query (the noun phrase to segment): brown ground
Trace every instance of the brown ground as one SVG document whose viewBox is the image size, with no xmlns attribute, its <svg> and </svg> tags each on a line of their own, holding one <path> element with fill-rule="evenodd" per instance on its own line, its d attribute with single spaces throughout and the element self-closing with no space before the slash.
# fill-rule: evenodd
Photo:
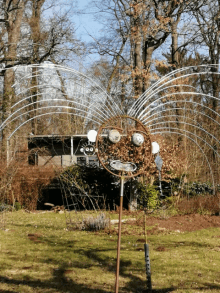
<svg viewBox="0 0 220 293">
<path fill-rule="evenodd" d="M 194 231 L 207 228 L 214 227 L 219 227 L 220 229 L 220 216 L 201 215 L 199 214 L 191 214 L 187 215 L 179 215 L 167 218 L 168 219 L 163 219 L 152 217 L 147 217 L 147 226 L 155 226 L 148 232 L 153 233 L 165 230 L 182 232 L 187 231 Z"/>
</svg>

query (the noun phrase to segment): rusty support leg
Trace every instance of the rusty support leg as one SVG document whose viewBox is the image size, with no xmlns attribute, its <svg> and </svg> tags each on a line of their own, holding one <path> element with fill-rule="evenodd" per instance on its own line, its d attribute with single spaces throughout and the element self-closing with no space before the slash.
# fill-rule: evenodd
<svg viewBox="0 0 220 293">
<path fill-rule="evenodd" d="M 120 254 L 121 236 L 121 221 L 122 217 L 123 201 L 124 182 L 124 180 L 123 175 L 121 178 L 121 182 L 120 199 L 120 204 L 119 215 L 118 232 L 118 236 L 117 253 L 117 259 L 116 274 L 115 291 L 115 293 L 118 293 L 119 281 L 119 277 L 120 259 Z"/>
</svg>

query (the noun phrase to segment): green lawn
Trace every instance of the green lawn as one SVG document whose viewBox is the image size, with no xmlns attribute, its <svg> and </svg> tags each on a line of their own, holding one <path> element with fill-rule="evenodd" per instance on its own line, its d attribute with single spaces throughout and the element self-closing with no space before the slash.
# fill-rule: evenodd
<svg viewBox="0 0 220 293">
<path fill-rule="evenodd" d="M 97 293 L 114 292 L 115 279 L 117 236 L 115 232 L 117 225 L 104 232 L 67 231 L 65 215 L 51 212 L 41 213 L 26 213 L 24 210 L 6 214 L 6 230 L 0 230 L 0 292 L 11 293 L 42 292 L 46 293 L 71 292 Z M 214 228 L 193 232 L 179 233 L 175 232 L 149 236 L 153 292 L 220 292 L 220 228 Z M 119 283 L 120 287 L 119 292 L 145 292 L 146 282 L 143 243 L 142 229 L 125 222 L 122 226 L 121 261 L 121 266 Z M 115 213 L 109 216 L 115 219 Z M 75 219 L 78 217 L 74 214 Z"/>
</svg>

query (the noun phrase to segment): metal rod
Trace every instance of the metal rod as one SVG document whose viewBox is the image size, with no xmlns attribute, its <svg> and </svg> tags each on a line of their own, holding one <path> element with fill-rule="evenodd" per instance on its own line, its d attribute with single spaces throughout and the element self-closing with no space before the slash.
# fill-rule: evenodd
<svg viewBox="0 0 220 293">
<path fill-rule="evenodd" d="M 150 261 L 149 252 L 149 246 L 146 242 L 144 245 L 145 255 L 146 272 L 147 282 L 147 290 L 148 290 L 147 292 L 151 293 L 152 291 L 151 275 Z"/>
<path fill-rule="evenodd" d="M 71 163 L 73 163 L 73 158 L 74 152 L 73 145 L 74 147 L 73 142 L 73 136 L 71 136 Z"/>
<path fill-rule="evenodd" d="M 6 161 L 7 167 L 9 165 L 10 157 L 10 139 L 7 139 L 6 150 Z"/>
<path fill-rule="evenodd" d="M 158 170 L 159 174 L 158 178 L 159 176 L 159 183 L 160 197 L 163 198 L 163 196 L 164 198 L 162 189 L 162 185 L 161 181 L 162 183 L 161 170 Z"/>
<path fill-rule="evenodd" d="M 115 293 L 118 293 L 119 281 L 119 277 L 120 259 L 120 253 L 121 235 L 121 222 L 122 216 L 123 204 L 123 200 L 124 182 L 124 178 L 122 175 L 121 180 L 120 198 L 119 221 L 118 228 L 118 236 L 117 253 L 117 257 L 116 274 L 115 291 Z"/>
</svg>

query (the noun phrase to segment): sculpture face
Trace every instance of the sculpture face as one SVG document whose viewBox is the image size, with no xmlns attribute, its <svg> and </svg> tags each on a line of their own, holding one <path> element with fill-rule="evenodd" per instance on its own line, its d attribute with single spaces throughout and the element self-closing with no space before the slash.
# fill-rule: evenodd
<svg viewBox="0 0 220 293">
<path fill-rule="evenodd" d="M 84 146 L 84 150 L 83 151 L 86 156 L 89 156 L 94 155 L 95 151 L 95 147 L 93 145 L 89 144 Z"/>
<path fill-rule="evenodd" d="M 149 132 L 140 121 L 133 119 L 135 118 L 124 116 L 118 116 L 109 120 L 103 125 L 100 128 L 97 135 L 96 146 L 98 152 L 98 156 L 99 160 L 103 167 L 113 174 L 117 176 L 132 177 L 136 176 L 143 172 L 148 165 L 150 161 L 151 157 L 151 142 Z"/>
</svg>

